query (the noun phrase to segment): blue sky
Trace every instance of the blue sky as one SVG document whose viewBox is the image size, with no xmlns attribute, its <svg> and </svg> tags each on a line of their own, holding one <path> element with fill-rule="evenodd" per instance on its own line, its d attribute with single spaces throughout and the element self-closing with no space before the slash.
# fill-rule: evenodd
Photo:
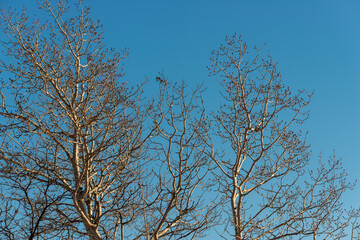
<svg viewBox="0 0 360 240">
<path fill-rule="evenodd" d="M 308 141 L 312 146 L 314 159 L 322 152 L 324 159 L 335 151 L 337 156 L 343 158 L 344 165 L 352 179 L 359 179 L 360 173 L 360 16 L 360 2 L 349 0 L 286 1 L 276 0 L 272 1 L 262 0 L 251 1 L 242 0 L 152 1 L 125 0 L 121 1 L 103 1 L 89 0 L 88 4 L 92 9 L 93 16 L 100 19 L 104 27 L 106 45 L 117 48 L 129 47 L 130 54 L 125 66 L 126 76 L 130 82 L 142 80 L 147 76 L 151 79 L 161 70 L 173 81 L 185 80 L 190 86 L 203 82 L 208 86 L 207 97 L 208 101 L 219 101 L 211 97 L 218 88 L 216 80 L 208 77 L 206 66 L 210 63 L 209 59 L 211 50 L 216 49 L 226 36 L 235 33 L 240 33 L 250 46 L 266 44 L 267 49 L 278 63 L 284 81 L 294 89 L 305 89 L 315 92 L 310 108 L 310 118 L 302 128 L 309 131 Z M 356 197 L 360 197 L 359 183 L 355 191 L 348 194 L 347 201 L 356 204 Z"/>
<path fill-rule="evenodd" d="M 183 81 L 192 86 L 204 82 L 208 87 L 205 97 L 209 103 L 219 101 L 211 97 L 216 95 L 218 85 L 215 79 L 208 77 L 206 66 L 210 63 L 209 59 L 211 50 L 216 49 L 226 36 L 235 33 L 241 34 L 250 46 L 266 44 L 267 49 L 278 63 L 284 81 L 294 89 L 305 89 L 316 92 L 309 107 L 311 117 L 302 128 L 309 131 L 308 141 L 312 146 L 314 161 L 321 151 L 326 158 L 335 150 L 337 156 L 343 158 L 344 166 L 352 180 L 360 178 L 360 57 L 360 1 L 356 0 L 272 0 L 152 0 L 87 0 L 84 4 L 91 7 L 92 16 L 101 20 L 104 27 L 104 40 L 107 45 L 116 49 L 129 48 L 130 54 L 125 66 L 126 77 L 129 82 L 137 83 L 147 77 L 153 80 L 158 72 L 164 72 L 171 81 Z M 347 194 L 345 199 L 348 204 L 357 204 L 360 197 L 360 182 L 354 191 Z M 2 5 L 17 7 L 26 1 L 3 0 Z"/>
</svg>

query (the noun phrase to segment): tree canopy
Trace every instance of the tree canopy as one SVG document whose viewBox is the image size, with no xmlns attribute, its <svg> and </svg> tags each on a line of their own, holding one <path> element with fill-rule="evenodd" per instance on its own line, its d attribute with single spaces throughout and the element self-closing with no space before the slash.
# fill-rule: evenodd
<svg viewBox="0 0 360 240">
<path fill-rule="evenodd" d="M 123 77 L 123 63 L 128 53 L 127 49 L 117 51 L 104 45 L 101 23 L 90 18 L 90 10 L 80 1 L 40 0 L 39 7 L 47 17 L 46 22 L 31 16 L 26 12 L 2 9 L 1 26 L 7 38 L 2 41 L 3 58 L 0 63 L 0 71 L 6 76 L 1 84 L 0 130 L 0 175 L 1 189 L 0 234 L 2 239 L 196 239 L 204 237 L 209 230 L 222 228 L 219 238 L 225 235 L 237 239 L 350 239 L 359 239 L 358 210 L 348 211 L 342 205 L 342 194 L 354 185 L 346 180 L 346 174 L 341 166 L 341 159 L 335 156 L 314 161 L 300 125 L 309 117 L 307 108 L 312 95 L 304 91 L 291 91 L 282 78 L 276 62 L 262 49 L 251 50 L 240 35 L 228 36 L 218 50 L 213 51 L 208 68 L 211 81 L 218 80 L 222 99 L 217 112 L 206 111 L 206 84 L 188 88 L 184 82 L 172 82 L 160 72 L 153 82 L 140 81 L 131 86 Z M 156 97 L 149 97 L 149 89 Z"/>
</svg>

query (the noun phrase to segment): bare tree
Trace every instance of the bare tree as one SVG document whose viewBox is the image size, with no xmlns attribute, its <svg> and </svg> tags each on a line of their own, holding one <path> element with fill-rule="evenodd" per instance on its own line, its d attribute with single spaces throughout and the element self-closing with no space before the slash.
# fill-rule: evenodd
<svg viewBox="0 0 360 240">
<path fill-rule="evenodd" d="M 3 186 L 1 190 L 6 209 L 0 213 L 0 233 L 2 237 L 12 239 L 124 239 L 132 238 L 161 239 L 198 238 L 204 231 L 216 223 L 215 209 L 211 201 L 204 201 L 205 187 L 209 161 L 204 154 L 206 146 L 203 140 L 207 133 L 208 126 L 199 89 L 187 97 L 184 86 L 170 87 L 165 79 L 158 78 L 161 88 L 158 101 L 145 102 L 141 95 L 141 85 L 130 89 L 125 81 L 121 81 L 123 59 L 128 55 L 126 50 L 119 52 L 105 48 L 102 42 L 102 29 L 99 22 L 93 22 L 89 17 L 89 9 L 83 7 L 80 1 L 76 1 L 73 6 L 66 1 L 41 0 L 39 4 L 41 10 L 48 14 L 49 20 L 45 22 L 29 19 L 24 12 L 19 14 L 15 11 L 3 11 L 2 24 L 4 32 L 8 37 L 8 41 L 2 43 L 4 54 L 8 57 L 0 62 L 1 71 L 6 72 L 10 80 L 3 83 L 1 91 L 2 103 L 0 110 L 1 123 L 0 158 L 0 175 Z"/>
<path fill-rule="evenodd" d="M 98 22 L 91 22 L 88 9 L 82 7 L 81 2 L 75 2 L 77 16 L 71 17 L 74 10 L 64 1 L 53 2 L 45 0 L 39 2 L 39 7 L 51 17 L 47 23 L 28 19 L 25 13 L 19 14 L 9 11 L 3 11 L 2 18 L 3 29 L 9 40 L 3 43 L 4 53 L 9 58 L 1 61 L 1 70 L 9 73 L 10 81 L 6 82 L 2 90 L 7 99 L 3 99 L 0 114 L 2 118 L 0 151 L 1 177 L 13 181 L 26 196 L 24 201 L 28 203 L 17 216 L 28 216 L 27 207 L 35 207 L 33 199 L 34 195 L 29 188 L 47 188 L 39 191 L 46 204 L 35 212 L 32 208 L 30 215 L 35 214 L 31 221 L 42 218 L 43 222 L 41 226 L 62 226 L 44 236 L 53 236 L 62 229 L 68 229 L 76 240 L 89 235 L 91 239 L 116 238 L 120 226 L 130 222 L 137 216 L 140 197 L 142 166 L 144 162 L 142 147 L 145 140 L 143 136 L 142 116 L 146 116 L 146 109 L 138 105 L 139 88 L 129 89 L 124 82 L 119 81 L 122 60 L 128 55 L 125 50 L 118 53 L 103 46 L 101 27 Z M 32 227 L 31 235 L 40 232 Z M 50 209 L 52 214 L 44 214 Z M 19 230 L 24 229 L 19 225 Z"/>
<path fill-rule="evenodd" d="M 152 150 L 152 163 L 157 163 L 158 167 L 153 169 L 153 177 L 152 182 L 156 184 L 155 191 L 152 195 L 152 201 L 149 205 L 150 211 L 144 215 L 144 220 L 139 227 L 145 230 L 142 235 L 149 239 L 155 240 L 163 238 L 168 239 L 194 239 L 200 237 L 204 230 L 216 225 L 218 216 L 215 205 L 216 193 L 209 196 L 208 191 L 210 187 L 208 176 L 210 165 L 209 159 L 204 153 L 207 146 L 203 140 L 206 136 L 210 127 L 207 119 L 201 94 L 201 87 L 187 94 L 184 83 L 171 85 L 163 76 L 158 78 L 160 82 L 160 91 L 158 103 L 154 104 L 153 122 L 157 125 L 156 134 L 149 143 Z M 207 196 L 208 201 L 204 201 Z"/>
<path fill-rule="evenodd" d="M 0 71 L 6 73 L 7 80 L 1 83 L 0 130 L 0 174 L 1 182 L 0 237 L 6 239 L 191 239 L 197 239 L 219 222 L 220 215 L 227 218 L 235 239 L 335 239 L 346 237 L 348 233 L 342 229 L 348 226 L 352 228 L 351 238 L 359 238 L 358 210 L 347 212 L 342 208 L 341 197 L 345 190 L 351 188 L 341 167 L 341 160 L 332 155 L 326 162 L 320 157 L 318 162 L 310 161 L 309 147 L 299 127 L 307 118 L 306 108 L 312 96 L 303 91 L 294 94 L 283 84 L 276 65 L 270 56 L 263 57 L 260 48 L 249 54 L 247 45 L 236 35 L 228 39 L 212 57 L 211 74 L 219 78 L 224 102 L 211 121 L 205 113 L 201 87 L 187 93 L 184 84 L 170 84 L 163 75 L 156 78 L 160 87 L 158 100 L 144 101 L 142 84 L 130 88 L 127 82 L 123 80 L 122 63 L 127 54 L 126 50 L 117 52 L 102 45 L 102 25 L 89 19 L 89 8 L 83 7 L 80 0 L 72 4 L 59 0 L 39 0 L 39 7 L 49 17 L 47 22 L 28 18 L 26 12 L 2 11 L 1 25 L 9 40 L 1 42 L 4 58 L 0 62 Z M 218 191 L 214 194 L 207 194 L 215 185 Z M 216 202 L 226 211 L 217 211 Z"/>
<path fill-rule="evenodd" d="M 217 78 L 222 87 L 223 104 L 214 116 L 214 132 L 208 144 L 214 148 L 208 154 L 218 166 L 214 173 L 219 182 L 219 190 L 223 197 L 232 230 L 226 228 L 237 240 L 252 239 L 294 239 L 311 238 L 336 239 L 347 236 L 342 230 L 349 222 L 342 217 L 345 217 L 340 198 L 345 190 L 351 187 L 345 180 L 346 175 L 341 168 L 341 161 L 334 156 L 330 157 L 328 161 L 321 160 L 317 162 L 310 161 L 309 147 L 305 142 L 305 137 L 299 127 L 308 117 L 305 107 L 309 104 L 311 95 L 303 91 L 292 93 L 282 81 L 276 64 L 269 55 L 263 56 L 261 49 L 256 48 L 252 53 L 239 36 L 235 35 L 226 39 L 218 51 L 214 51 L 211 60 L 210 73 Z M 222 142 L 223 148 L 215 147 L 218 142 Z"/>
<path fill-rule="evenodd" d="M 6 239 L 38 239 L 39 236 L 50 235 L 47 233 L 58 233 L 60 237 L 66 235 L 68 238 L 72 233 L 64 229 L 61 233 L 57 230 L 62 228 L 58 221 L 50 222 L 48 219 L 57 217 L 55 206 L 63 199 L 64 195 L 57 191 L 55 192 L 51 192 L 51 188 L 49 183 L 43 184 L 34 184 L 31 178 L 25 179 L 18 176 L 14 179 L 2 179 L 2 185 L 4 192 L 1 196 L 3 200 L 2 203 L 4 206 L 0 212 L 0 236 Z"/>
</svg>

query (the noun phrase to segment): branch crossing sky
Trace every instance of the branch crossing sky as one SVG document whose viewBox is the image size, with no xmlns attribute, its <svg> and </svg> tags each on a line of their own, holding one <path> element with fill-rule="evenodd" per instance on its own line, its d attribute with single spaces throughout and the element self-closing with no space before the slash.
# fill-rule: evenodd
<svg viewBox="0 0 360 240">
<path fill-rule="evenodd" d="M 210 53 L 224 41 L 226 35 L 241 34 L 251 47 L 255 45 L 260 46 L 266 43 L 266 48 L 278 63 L 284 81 L 293 89 L 306 89 L 315 94 L 310 105 L 310 118 L 302 128 L 309 131 L 308 140 L 312 147 L 314 161 L 321 152 L 325 159 L 335 151 L 337 156 L 343 158 L 344 166 L 353 181 L 360 178 L 360 0 L 298 0 L 294 1 L 280 0 L 180 0 L 119 0 L 86 0 L 84 4 L 91 7 L 92 17 L 100 20 L 104 27 L 104 41 L 108 46 L 119 50 L 124 47 L 129 48 L 130 54 L 125 64 L 126 79 L 130 82 L 138 83 L 147 77 L 155 82 L 155 78 L 158 72 L 162 72 L 172 81 L 185 81 L 190 87 L 204 82 L 208 89 L 204 96 L 206 102 L 218 104 L 219 100 L 211 97 L 219 86 L 214 79 L 209 77 L 206 67 L 209 63 Z M 346 194 L 346 204 L 358 205 L 360 197 L 360 182 L 353 191 Z M 22 0 L 3 0 L 2 5 L 19 9 L 23 3 L 29 6 L 29 2 Z M 36 0 L 32 2 L 29 10 L 35 7 Z"/>
</svg>

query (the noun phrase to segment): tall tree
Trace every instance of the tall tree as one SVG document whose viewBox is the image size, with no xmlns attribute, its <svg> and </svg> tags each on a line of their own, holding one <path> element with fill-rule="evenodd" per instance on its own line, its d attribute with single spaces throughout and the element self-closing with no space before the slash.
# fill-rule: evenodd
<svg viewBox="0 0 360 240">
<path fill-rule="evenodd" d="M 49 236 L 62 236 L 62 229 L 68 229 L 74 239 L 89 235 L 91 239 L 116 236 L 119 226 L 134 219 L 140 203 L 141 176 L 143 161 L 142 146 L 144 142 L 142 120 L 142 116 L 146 115 L 146 109 L 138 105 L 139 88 L 129 89 L 124 81 L 120 81 L 122 60 L 128 55 L 126 50 L 119 52 L 105 48 L 102 42 L 101 26 L 89 18 L 89 10 L 83 7 L 80 2 L 75 2 L 76 11 L 65 1 L 44 1 L 39 2 L 39 7 L 50 16 L 49 21 L 31 20 L 24 14 L 3 10 L 2 18 L 3 28 L 8 37 L 8 41 L 3 43 L 7 59 L 1 61 L 1 69 L 9 74 L 11 80 L 5 83 L 2 90 L 6 96 L 0 109 L 1 120 L 1 147 L 0 151 L 1 177 L 11 187 L 15 180 L 22 190 L 27 189 L 25 194 L 29 197 L 28 204 L 17 204 L 35 208 L 33 197 L 40 193 L 39 199 L 45 199 L 44 211 L 48 212 L 38 228 L 46 226 L 62 226 L 57 229 L 53 228 Z M 20 209 L 17 216 L 28 216 L 26 210 Z M 34 214 L 29 221 L 33 222 L 41 217 Z M 57 196 L 49 199 L 53 194 Z"/>
<path fill-rule="evenodd" d="M 211 120 L 206 114 L 202 97 L 202 86 L 189 92 L 184 84 L 172 84 L 163 76 L 156 77 L 160 90 L 157 98 L 148 101 L 142 96 L 143 84 L 132 87 L 123 79 L 122 64 L 127 52 L 106 48 L 102 42 L 102 26 L 89 18 L 89 8 L 83 7 L 81 0 L 70 3 L 60 0 L 39 0 L 39 6 L 49 21 L 30 18 L 24 13 L 4 9 L 1 18 L 2 29 L 9 39 L 2 42 L 3 58 L 0 62 L 0 71 L 4 72 L 7 80 L 1 83 L 0 100 L 0 200 L 3 207 L 0 211 L 0 237 L 7 239 L 196 239 L 219 222 L 220 216 L 225 216 L 235 239 L 289 239 L 316 238 L 331 239 L 346 237 L 343 228 L 352 224 L 352 239 L 359 236 L 358 210 L 353 210 L 348 217 L 342 207 L 341 196 L 351 185 L 346 181 L 340 160 L 333 156 L 327 160 L 311 161 L 309 150 L 299 126 L 308 118 L 306 108 L 312 96 L 303 91 L 294 94 L 282 81 L 276 64 L 270 56 L 264 56 L 259 48 L 250 53 L 246 44 L 236 35 L 226 40 L 219 50 L 213 52 L 211 74 L 217 77 L 222 87 L 223 103 Z M 215 186 L 218 193 L 207 195 L 207 191 Z M 217 211 L 217 202 L 226 211 Z"/>
<path fill-rule="evenodd" d="M 44 22 L 28 18 L 25 11 L 20 14 L 14 11 L 2 11 L 2 27 L 9 40 L 2 43 L 4 54 L 8 58 L 1 60 L 0 69 L 8 74 L 10 80 L 3 82 L 1 91 L 2 103 L 0 110 L 1 121 L 0 160 L 0 172 L 3 202 L 6 207 L 4 211 L 0 211 L 0 236 L 11 239 L 57 238 L 70 239 L 118 239 L 139 238 L 154 239 L 197 238 L 207 229 L 216 223 L 214 207 L 204 203 L 203 190 L 208 171 L 208 159 L 204 154 L 205 145 L 202 140 L 207 133 L 208 126 L 203 107 L 199 89 L 187 96 L 184 85 L 171 86 L 168 82 L 158 76 L 160 91 L 158 99 L 146 102 L 141 95 L 142 85 L 130 89 L 122 78 L 122 63 L 127 54 L 126 50 L 119 52 L 105 47 L 102 42 L 102 29 L 100 23 L 90 20 L 88 8 L 83 7 L 81 0 L 76 2 L 41 0 L 38 5 L 47 15 L 49 20 Z"/>
<path fill-rule="evenodd" d="M 235 35 L 228 38 L 212 56 L 212 64 L 209 68 L 211 75 L 215 76 L 222 87 L 223 103 L 214 115 L 214 124 L 215 128 L 212 140 L 208 143 L 214 147 L 208 154 L 218 166 L 214 173 L 219 182 L 219 191 L 223 195 L 225 206 L 233 231 L 233 235 L 237 240 L 252 239 L 300 239 L 307 236 L 335 239 L 346 236 L 342 230 L 347 224 L 340 199 L 344 191 L 352 186 L 345 181 L 346 175 L 341 168 L 341 161 L 333 156 L 326 161 L 310 161 L 309 147 L 305 142 L 305 137 L 299 127 L 308 117 L 305 107 L 309 104 L 311 95 L 303 91 L 292 93 L 282 80 L 276 64 L 269 55 L 264 56 L 261 49 L 250 50 L 240 36 Z M 224 148 L 215 147 L 215 141 L 222 141 Z"/>
</svg>

